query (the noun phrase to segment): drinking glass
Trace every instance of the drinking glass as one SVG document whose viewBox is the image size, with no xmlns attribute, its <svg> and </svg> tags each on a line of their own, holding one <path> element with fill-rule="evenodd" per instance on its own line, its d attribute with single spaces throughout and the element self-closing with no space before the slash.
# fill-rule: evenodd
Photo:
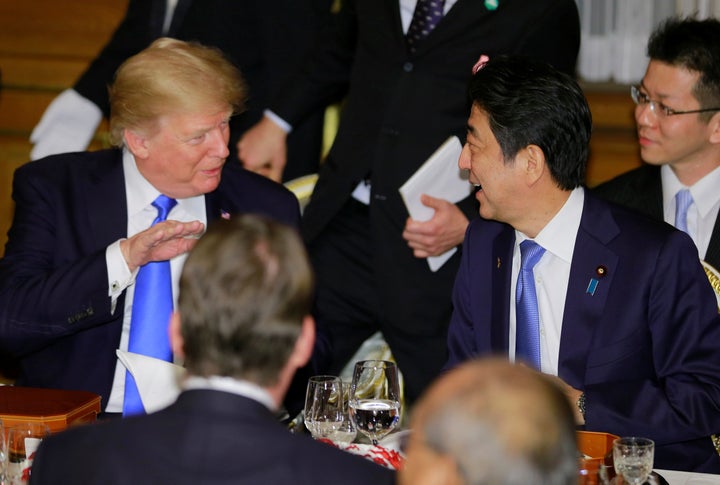
<svg viewBox="0 0 720 485">
<path fill-rule="evenodd" d="M 355 363 L 349 396 L 349 405 L 350 413 L 357 429 L 371 440 L 373 445 L 377 445 L 379 440 L 395 428 L 400 418 L 400 393 L 397 367 L 393 362 L 380 360 L 367 360 Z"/>
<path fill-rule="evenodd" d="M 7 457 L 8 459 L 7 450 L 7 443 L 5 429 L 2 420 L 0 420 L 0 484 L 5 485 L 6 483 Z"/>
<path fill-rule="evenodd" d="M 652 471 L 654 458 L 654 442 L 650 439 L 639 437 L 623 437 L 613 441 L 613 457 L 615 470 L 617 474 L 622 476 L 625 481 L 631 485 L 639 485 L 645 483 Z"/>
<path fill-rule="evenodd" d="M 7 477 L 9 485 L 22 485 L 27 484 L 30 476 L 31 468 L 35 453 L 42 440 L 50 434 L 49 429 L 45 424 L 37 422 L 29 422 L 15 425 L 9 428 L 7 442 L 8 454 Z"/>
<path fill-rule="evenodd" d="M 344 380 L 342 381 L 343 413 L 343 420 L 339 427 L 330 437 L 333 442 L 348 444 L 352 443 L 355 439 L 357 434 L 357 430 L 353 421 L 350 416 L 348 404 L 349 398 L 350 382 Z"/>
<path fill-rule="evenodd" d="M 315 439 L 327 438 L 340 427 L 343 419 L 342 381 L 338 376 L 320 375 L 309 378 L 307 387 L 304 414 L 305 425 Z"/>
</svg>

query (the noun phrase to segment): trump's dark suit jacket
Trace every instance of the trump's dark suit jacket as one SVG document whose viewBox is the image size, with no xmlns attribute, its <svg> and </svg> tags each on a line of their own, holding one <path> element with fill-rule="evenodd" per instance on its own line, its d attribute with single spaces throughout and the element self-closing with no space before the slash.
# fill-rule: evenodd
<svg viewBox="0 0 720 485">
<path fill-rule="evenodd" d="M 250 399 L 224 392 L 208 390 L 183 391 L 176 403 L 154 414 L 84 426 L 62 432 L 45 440 L 38 451 L 33 466 L 30 484 L 55 484 L 59 483 L 95 485 L 130 484 L 190 484 L 255 484 L 260 485 L 313 484 L 388 485 L 394 483 L 394 473 L 365 459 L 313 440 L 308 436 L 291 435 L 263 405 Z"/>
<path fill-rule="evenodd" d="M 593 192 L 605 199 L 639 211 L 657 220 L 664 221 L 661 170 L 661 166 L 645 164 L 644 165 L 621 175 L 594 188 Z M 714 267 L 720 269 L 720 213 L 716 220 L 706 254 L 700 257 Z"/>
<path fill-rule="evenodd" d="M 13 187 L 15 213 L 4 255 L 0 262 L 0 349 L 19 357 L 21 370 L 17 383 L 28 386 L 86 390 L 100 394 L 106 404 L 112 383 L 123 318 L 124 294 L 118 299 L 115 311 L 111 312 L 105 252 L 108 245 L 127 235 L 127 208 L 121 149 L 57 155 L 26 164 L 15 172 Z M 208 223 L 223 214 L 260 213 L 297 227 L 299 223 L 299 211 L 296 197 L 282 186 L 242 169 L 237 163 L 229 162 L 224 166 L 220 186 L 205 196 Z"/>
<path fill-rule="evenodd" d="M 585 392 L 587 398 L 586 429 L 617 434 L 650 437 L 656 441 L 655 464 L 657 468 L 690 469 L 720 473 L 720 458 L 714 450 L 709 435 L 720 431 L 720 321 L 715 297 L 697 257 L 697 250 L 687 235 L 667 225 L 598 199 L 586 191 L 583 213 L 575 244 L 562 326 L 558 368 L 559 377 L 573 387 Z M 474 356 L 494 353 L 508 355 L 509 308 L 514 231 L 509 225 L 477 218 L 468 228 L 463 256 L 454 291 L 454 312 L 449 332 L 449 367 Z M 591 279 L 599 280 L 594 295 L 587 291 Z M 597 269 L 602 266 L 606 269 L 603 277 L 598 276 Z"/>
</svg>

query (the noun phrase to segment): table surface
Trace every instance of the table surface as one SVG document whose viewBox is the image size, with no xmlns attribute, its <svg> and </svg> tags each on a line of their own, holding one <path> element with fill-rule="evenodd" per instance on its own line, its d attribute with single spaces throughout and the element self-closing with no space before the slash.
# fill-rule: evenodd
<svg viewBox="0 0 720 485">
<path fill-rule="evenodd" d="M 670 470 L 656 469 L 656 472 L 665 478 L 670 485 L 720 485 L 720 475 L 708 474 Z"/>
</svg>

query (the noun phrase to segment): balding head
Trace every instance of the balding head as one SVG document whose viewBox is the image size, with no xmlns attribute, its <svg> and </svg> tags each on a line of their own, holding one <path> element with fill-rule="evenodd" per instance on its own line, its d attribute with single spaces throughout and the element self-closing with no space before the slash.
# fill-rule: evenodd
<svg viewBox="0 0 720 485">
<path fill-rule="evenodd" d="M 487 359 L 468 362 L 445 375 L 431 387 L 415 408 L 412 419 L 412 434 L 405 469 L 401 475 L 401 484 L 449 484 L 453 483 L 478 484 L 577 484 L 577 453 L 573 413 L 563 393 L 548 377 L 528 368 L 512 364 L 503 359 Z"/>
</svg>

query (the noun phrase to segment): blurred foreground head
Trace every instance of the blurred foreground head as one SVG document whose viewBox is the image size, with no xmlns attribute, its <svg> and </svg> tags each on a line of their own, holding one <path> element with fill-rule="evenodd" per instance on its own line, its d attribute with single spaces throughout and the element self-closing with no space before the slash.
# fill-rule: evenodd
<svg viewBox="0 0 720 485">
<path fill-rule="evenodd" d="M 274 386 L 290 362 L 293 369 L 303 366 L 306 355 L 297 353 L 298 341 L 311 339 L 303 344 L 311 350 L 314 328 L 309 316 L 313 291 L 313 278 L 304 247 L 296 231 L 289 227 L 259 216 L 247 215 L 228 220 L 220 219 L 209 224 L 207 231 L 190 253 L 181 275 L 178 308 L 181 322 L 182 348 L 188 373 L 197 376 L 226 376 L 250 381 L 263 387 Z"/>
<path fill-rule="evenodd" d="M 573 413 L 562 391 L 548 377 L 529 368 L 513 364 L 504 359 L 485 359 L 467 362 L 444 375 L 429 388 L 414 410 L 411 423 L 412 432 L 407 451 L 407 461 L 399 476 L 401 485 L 444 485 L 455 484 L 478 485 L 539 485 L 578 484 L 578 456 Z"/>
</svg>

